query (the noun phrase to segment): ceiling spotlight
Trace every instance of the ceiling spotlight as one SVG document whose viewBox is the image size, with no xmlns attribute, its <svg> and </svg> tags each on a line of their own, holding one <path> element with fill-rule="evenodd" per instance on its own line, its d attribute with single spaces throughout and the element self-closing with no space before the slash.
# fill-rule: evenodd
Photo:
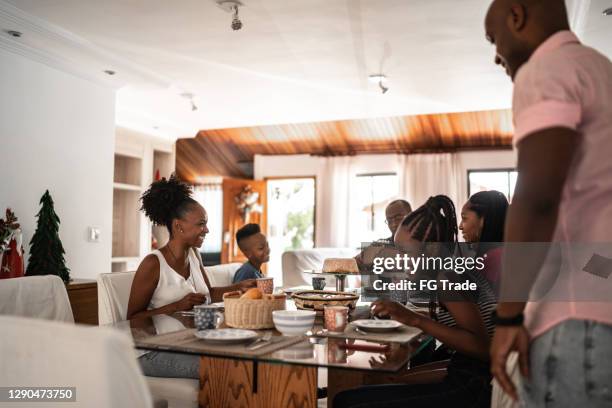
<svg viewBox="0 0 612 408">
<path fill-rule="evenodd" d="M 382 94 L 385 94 L 389 89 L 388 87 L 384 86 L 382 81 L 379 82 L 379 87 L 381 88 Z"/>
<path fill-rule="evenodd" d="M 18 31 L 12 30 L 5 30 L 6 33 L 11 36 L 16 38 L 20 38 L 22 35 L 22 33 Z"/>
<path fill-rule="evenodd" d="M 233 13 L 231 25 L 232 30 L 236 31 L 241 29 L 243 26 L 243 24 L 239 17 L 239 7 L 243 6 L 242 2 L 238 0 L 215 0 L 218 6 L 227 12 Z"/>
<path fill-rule="evenodd" d="M 238 16 L 238 5 L 234 6 L 234 13 L 232 21 L 231 26 L 234 31 L 240 30 L 241 29 L 243 25 L 241 21 Z"/>
<path fill-rule="evenodd" d="M 611 7 L 609 8 L 608 8 L 603 11 L 603 15 L 608 16 L 612 16 L 612 7 Z"/>
<path fill-rule="evenodd" d="M 195 111 L 198 110 L 198 106 L 196 105 L 194 100 L 195 96 L 193 93 L 189 92 L 184 92 L 179 95 L 182 97 L 189 100 L 191 108 L 191 111 Z"/>
<path fill-rule="evenodd" d="M 368 78 L 370 82 L 378 84 L 378 85 L 384 95 L 389 89 L 385 84 L 386 80 L 387 80 L 385 75 L 383 74 L 373 74 L 368 76 Z"/>
</svg>

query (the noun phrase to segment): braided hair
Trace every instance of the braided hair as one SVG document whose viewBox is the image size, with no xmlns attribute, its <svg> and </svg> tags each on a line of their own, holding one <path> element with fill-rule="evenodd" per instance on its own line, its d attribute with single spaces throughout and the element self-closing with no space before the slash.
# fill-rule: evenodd
<svg viewBox="0 0 612 408">
<path fill-rule="evenodd" d="M 421 242 L 428 242 L 439 243 L 447 248 L 449 255 L 454 252 L 458 239 L 458 228 L 455 207 L 451 199 L 444 195 L 437 195 L 429 198 L 426 203 L 414 211 L 403 220 L 401 226 L 410 229 L 412 238 Z M 436 291 L 431 291 L 429 295 L 429 313 L 432 319 L 437 320 L 437 308 L 438 304 Z"/>
<path fill-rule="evenodd" d="M 444 195 L 437 195 L 429 198 L 424 205 L 415 210 L 403 220 L 402 226 L 411 229 L 413 239 L 423 242 L 437 242 L 446 244 L 452 253 L 457 242 L 458 230 L 455 207 L 451 199 Z"/>
<path fill-rule="evenodd" d="M 140 198 L 142 204 L 140 209 L 155 225 L 165 225 L 172 236 L 172 224 L 173 220 L 183 218 L 186 213 L 190 210 L 192 206 L 199 204 L 191 196 L 192 192 L 189 186 L 181 181 L 173 174 L 169 179 L 164 178 L 154 182 L 150 185 L 149 189 L 144 192 Z"/>
</svg>

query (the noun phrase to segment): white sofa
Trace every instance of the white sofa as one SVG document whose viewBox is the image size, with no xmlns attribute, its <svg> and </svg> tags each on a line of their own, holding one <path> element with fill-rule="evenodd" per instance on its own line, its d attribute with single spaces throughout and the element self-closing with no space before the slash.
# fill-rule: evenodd
<svg viewBox="0 0 612 408">
<path fill-rule="evenodd" d="M 323 263 L 326 258 L 350 258 L 354 257 L 359 253 L 359 249 L 349 248 L 312 248 L 314 249 L 294 250 L 283 252 L 281 260 L 282 265 L 283 287 L 311 286 L 312 282 L 312 275 L 303 272 L 306 270 L 322 270 Z M 326 276 L 326 287 L 331 288 L 335 287 L 335 279 L 331 276 Z"/>
</svg>

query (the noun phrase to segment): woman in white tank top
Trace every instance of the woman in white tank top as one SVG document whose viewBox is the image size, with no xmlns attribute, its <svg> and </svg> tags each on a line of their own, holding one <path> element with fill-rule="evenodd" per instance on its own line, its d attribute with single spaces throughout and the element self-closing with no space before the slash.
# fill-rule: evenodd
<svg viewBox="0 0 612 408">
<path fill-rule="evenodd" d="M 190 197 L 191 189 L 173 176 L 168 180 L 164 179 L 154 182 L 141 198 L 143 211 L 155 224 L 166 226 L 170 234 L 169 242 L 163 247 L 146 256 L 139 266 L 132 284 L 126 319 L 140 318 L 191 310 L 195 305 L 221 301 L 223 293 L 230 291 L 243 290 L 256 286 L 255 280 L 248 280 L 225 287 L 211 287 L 203 268 L 195 251 L 203 244 L 204 237 L 209 231 L 207 227 L 208 218 L 205 209 Z M 195 356 L 158 352 L 149 352 L 139 358 L 144 373 L 149 376 L 198 378 L 199 359 Z"/>
<path fill-rule="evenodd" d="M 191 309 L 198 304 L 222 301 L 223 292 L 242 290 L 256 286 L 254 280 L 243 281 L 237 284 L 224 287 L 211 287 L 194 249 L 201 246 L 208 231 L 207 224 L 208 219 L 205 209 L 190 197 L 191 191 L 189 187 L 172 176 L 169 180 L 164 179 L 154 182 L 141 198 L 142 208 L 147 216 L 156 224 L 166 226 L 170 233 L 169 242 L 163 247 L 144 258 L 135 275 L 131 290 L 127 314 L 127 318 L 144 317 L 160 314 L 167 314 Z"/>
</svg>

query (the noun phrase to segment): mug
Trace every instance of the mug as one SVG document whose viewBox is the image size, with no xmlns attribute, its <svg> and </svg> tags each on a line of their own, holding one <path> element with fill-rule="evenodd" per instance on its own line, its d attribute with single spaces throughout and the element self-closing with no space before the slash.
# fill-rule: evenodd
<svg viewBox="0 0 612 408">
<path fill-rule="evenodd" d="M 341 333 L 345 330 L 348 323 L 348 316 L 349 308 L 345 306 L 324 306 L 324 317 L 325 329 L 332 333 Z"/>
<path fill-rule="evenodd" d="M 274 282 L 272 277 L 268 277 L 270 278 L 260 278 L 256 280 L 257 288 L 264 294 L 272 294 L 273 292 L 274 286 Z"/>
<path fill-rule="evenodd" d="M 223 323 L 224 319 L 223 313 L 220 311 L 218 306 L 212 305 L 198 305 L 194 307 L 194 322 L 197 329 L 198 330 L 216 329 L 219 325 Z"/>
<path fill-rule="evenodd" d="M 312 286 L 314 290 L 323 290 L 326 284 L 325 277 L 312 277 Z"/>
</svg>

